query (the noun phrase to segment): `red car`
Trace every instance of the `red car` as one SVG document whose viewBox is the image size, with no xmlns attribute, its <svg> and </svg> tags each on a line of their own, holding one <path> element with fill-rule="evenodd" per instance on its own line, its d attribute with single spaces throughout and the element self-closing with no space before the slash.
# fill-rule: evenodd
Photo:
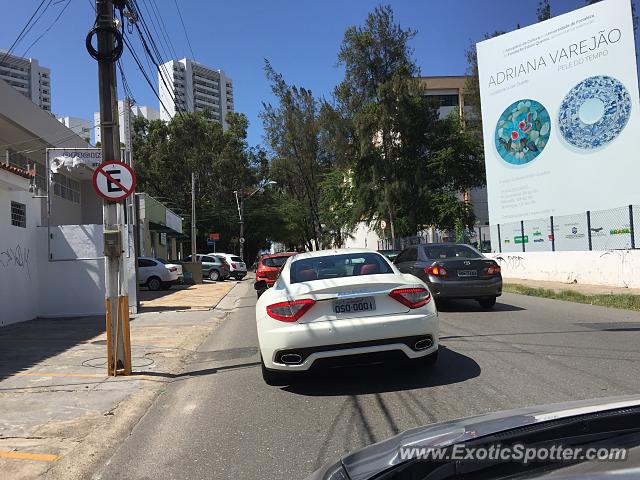
<svg viewBox="0 0 640 480">
<path fill-rule="evenodd" d="M 264 284 L 260 284 L 262 288 L 256 288 L 259 297 L 266 289 L 272 287 L 277 279 L 281 269 L 289 257 L 298 254 L 295 252 L 285 252 L 281 253 L 271 254 L 262 256 L 259 261 L 256 272 L 256 284 L 259 282 L 265 282 Z"/>
</svg>

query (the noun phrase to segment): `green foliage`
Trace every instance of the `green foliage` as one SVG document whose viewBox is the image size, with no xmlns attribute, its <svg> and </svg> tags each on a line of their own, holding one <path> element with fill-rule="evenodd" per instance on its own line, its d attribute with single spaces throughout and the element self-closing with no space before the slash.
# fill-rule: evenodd
<svg viewBox="0 0 640 480">
<path fill-rule="evenodd" d="M 550 19 L 552 17 L 551 10 L 550 0 L 540 0 L 538 6 L 536 13 L 537 19 L 539 22 Z"/>
<path fill-rule="evenodd" d="M 391 7 L 376 7 L 363 26 L 347 28 L 338 57 L 339 63 L 345 67 L 345 78 L 335 89 L 337 104 L 331 117 L 348 121 L 351 125 L 333 133 L 344 135 L 343 141 L 334 141 L 334 146 L 348 146 L 354 191 L 354 218 L 370 221 L 387 218 L 392 236 L 414 235 L 425 226 L 448 227 L 457 218 L 464 222 L 473 222 L 473 214 L 459 198 L 461 191 L 484 184 L 482 147 L 478 137 L 465 133 L 460 118 L 438 119 L 438 107 L 422 95 L 420 84 L 415 77 L 419 74 L 409 43 L 416 33 L 411 30 L 404 30 L 395 22 Z M 337 159 L 347 158 L 342 149 L 330 150 Z M 453 213 L 459 217 L 449 217 Z"/>
<path fill-rule="evenodd" d="M 231 113 L 227 115 L 228 130 L 224 132 L 220 124 L 199 113 L 188 113 L 174 117 L 170 122 L 150 121 L 137 116 L 134 120 L 132 131 L 133 155 L 138 178 L 138 189 L 158 198 L 183 218 L 184 231 L 189 232 L 191 216 L 191 173 L 196 173 L 196 219 L 199 251 L 207 251 L 205 240 L 207 233 L 216 232 L 221 234 L 221 240 L 217 245 L 218 250 L 237 250 L 239 229 L 234 190 L 245 191 L 255 185 L 265 161 L 263 152 L 249 149 L 246 143 L 247 119 L 243 114 Z M 250 223 L 266 221 L 268 217 L 245 214 L 247 226 L 247 251 L 251 252 L 264 247 L 266 240 L 260 224 Z"/>
<path fill-rule="evenodd" d="M 514 293 L 532 296 L 573 302 L 606 307 L 631 310 L 640 310 L 640 295 L 626 294 L 605 294 L 587 295 L 577 292 L 569 290 L 559 290 L 540 288 L 535 288 L 506 281 L 503 286 L 503 292 Z"/>
<path fill-rule="evenodd" d="M 328 245 L 342 246 L 347 238 L 353 230 L 357 220 L 353 214 L 353 190 L 349 172 L 338 169 L 334 169 L 325 174 L 320 184 L 320 219 L 323 229 L 324 236 L 323 237 L 324 243 Z"/>
<path fill-rule="evenodd" d="M 310 250 L 320 248 L 324 235 L 320 211 L 320 183 L 329 166 L 329 161 L 322 148 L 320 139 L 321 123 L 320 117 L 321 105 L 310 90 L 286 83 L 282 76 L 273 69 L 269 62 L 265 60 L 265 72 L 272 85 L 272 91 L 276 98 L 278 104 L 263 103 L 263 110 L 261 114 L 266 140 L 273 156 L 269 177 L 278 182 L 278 187 L 281 194 L 279 208 L 292 242 L 301 245 Z"/>
</svg>

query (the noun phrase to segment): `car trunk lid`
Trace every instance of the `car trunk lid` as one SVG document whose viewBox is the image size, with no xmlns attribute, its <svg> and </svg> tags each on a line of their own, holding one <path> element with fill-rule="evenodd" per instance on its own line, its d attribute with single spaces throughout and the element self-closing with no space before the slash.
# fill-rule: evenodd
<svg viewBox="0 0 640 480">
<path fill-rule="evenodd" d="M 330 321 L 351 318 L 359 318 L 407 313 L 409 308 L 388 295 L 390 291 L 397 288 L 412 287 L 424 287 L 421 283 L 408 283 L 401 277 L 395 274 L 375 274 L 358 277 L 347 277 L 331 279 L 330 283 L 322 280 L 296 283 L 289 286 L 290 299 L 311 298 L 316 300 L 316 304 L 300 319 L 298 323 L 308 323 L 322 321 Z"/>
<path fill-rule="evenodd" d="M 444 267 L 447 273 L 445 280 L 466 280 L 487 279 L 494 276 L 487 273 L 487 268 L 492 265 L 496 265 L 495 261 L 485 258 L 453 258 L 449 259 L 440 259 L 433 262 L 432 266 Z"/>
</svg>

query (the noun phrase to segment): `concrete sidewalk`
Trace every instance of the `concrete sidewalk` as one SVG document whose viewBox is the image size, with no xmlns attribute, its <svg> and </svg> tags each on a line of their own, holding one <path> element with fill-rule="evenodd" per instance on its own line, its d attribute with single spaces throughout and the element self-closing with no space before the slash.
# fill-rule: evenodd
<svg viewBox="0 0 640 480">
<path fill-rule="evenodd" d="M 614 286 L 568 283 L 536 280 L 513 278 L 503 278 L 504 284 L 516 284 L 534 288 L 542 288 L 560 292 L 566 290 L 580 293 L 585 295 L 612 294 L 640 295 L 640 289 L 636 288 L 612 287 Z"/>
<path fill-rule="evenodd" d="M 0 478 L 12 479 L 53 478 L 83 478 L 83 468 L 99 460 L 104 449 L 130 430 L 131 424 L 139 418 L 168 381 L 174 381 L 183 362 L 221 321 L 233 304 L 235 281 L 209 285 L 207 296 L 210 308 L 203 308 L 203 289 L 195 289 L 198 309 L 183 311 L 172 310 L 167 306 L 161 310 L 135 315 L 131 322 L 133 375 L 125 377 L 106 377 L 106 336 L 104 332 L 104 317 L 53 319 L 40 319 L 10 326 L 0 330 Z M 190 298 L 182 290 L 176 303 L 181 307 L 189 304 Z"/>
</svg>

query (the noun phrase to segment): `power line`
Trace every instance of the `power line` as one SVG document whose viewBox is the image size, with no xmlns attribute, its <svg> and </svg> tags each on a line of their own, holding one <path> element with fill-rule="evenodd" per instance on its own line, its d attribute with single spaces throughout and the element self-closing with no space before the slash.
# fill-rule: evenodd
<svg viewBox="0 0 640 480">
<path fill-rule="evenodd" d="M 137 5 L 136 0 L 129 0 L 129 5 L 135 7 L 135 12 L 139 21 L 135 22 L 134 26 L 142 43 L 142 45 L 145 51 L 150 57 L 152 61 L 157 68 L 160 79 L 165 87 L 175 105 L 177 111 L 182 116 L 183 111 L 180 105 L 176 100 L 175 96 L 171 88 L 167 84 L 165 77 L 167 80 L 170 76 L 166 66 L 162 61 L 162 57 L 153 37 L 150 32 L 145 19 Z M 139 25 L 140 23 L 142 26 L 142 31 Z M 168 111 L 165 106 L 165 111 Z M 154 51 L 156 56 L 154 58 Z"/>
<path fill-rule="evenodd" d="M 51 24 L 46 28 L 44 32 L 39 35 L 29 46 L 24 52 L 23 55 L 24 57 L 32 47 L 47 33 L 51 30 L 51 29 L 57 22 L 60 18 L 71 2 L 71 0 L 67 0 L 66 4 L 63 7 L 57 16 Z M 55 4 L 60 3 L 59 1 Z M 60 0 L 63 1 L 65 0 Z"/>
<path fill-rule="evenodd" d="M 194 60 L 196 60 L 195 54 L 194 54 L 186 28 L 183 19 L 180 9 L 178 5 L 177 0 L 173 0 L 176 7 L 185 36 L 186 37 L 190 52 Z"/>
<path fill-rule="evenodd" d="M 20 32 L 17 37 L 7 51 L 0 62 L 0 63 L 4 63 L 7 57 L 11 54 L 13 50 L 17 45 L 25 33 L 25 31 L 29 26 L 31 22 L 38 12 L 46 0 L 42 0 L 25 25 Z"/>
<path fill-rule="evenodd" d="M 154 94 L 159 101 L 162 107 L 168 112 L 168 110 L 159 95 L 156 89 L 151 81 L 140 60 L 127 39 L 127 35 L 123 35 L 123 40 L 126 47 L 129 52 L 137 65 L 141 73 Z"/>
<path fill-rule="evenodd" d="M 159 28 L 166 43 L 168 47 L 170 55 L 173 59 L 179 59 L 170 36 L 167 29 L 162 15 L 155 1 L 156 0 L 148 0 L 152 8 L 152 12 L 158 22 Z M 146 0 L 143 0 L 145 3 L 146 5 Z"/>
<path fill-rule="evenodd" d="M 160 40 L 160 45 L 164 58 L 171 58 L 171 52 L 170 48 L 164 39 L 163 33 L 161 30 L 159 20 L 157 23 L 154 19 L 154 13 L 151 9 L 147 3 L 147 0 L 143 0 L 143 2 L 147 11 L 150 15 L 150 20 L 151 26 L 155 34 Z"/>
<path fill-rule="evenodd" d="M 27 29 L 22 36 L 22 39 L 26 38 L 27 35 L 31 30 L 39 21 L 47 11 L 51 5 L 51 4 L 53 0 L 49 0 L 42 11 L 41 11 L 33 22 Z"/>
</svg>

